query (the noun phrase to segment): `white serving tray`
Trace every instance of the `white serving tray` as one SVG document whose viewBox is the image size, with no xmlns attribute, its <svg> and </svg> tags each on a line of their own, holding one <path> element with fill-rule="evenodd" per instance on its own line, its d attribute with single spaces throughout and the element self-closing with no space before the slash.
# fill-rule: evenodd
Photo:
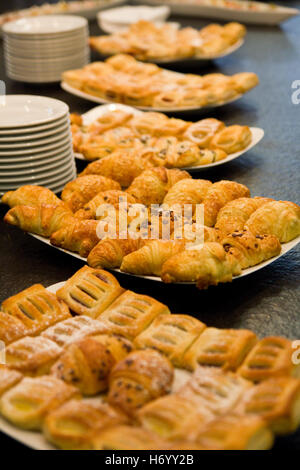
<svg viewBox="0 0 300 470">
<path fill-rule="evenodd" d="M 170 108 L 147 107 L 143 106 L 136 106 L 137 109 L 144 111 L 152 111 L 168 113 L 185 112 L 195 111 L 202 112 L 206 111 L 226 105 L 234 102 L 241 98 L 245 93 L 243 94 L 239 94 L 234 98 L 230 100 L 222 102 L 217 104 L 204 106 L 201 107 L 197 106 Z M 74 87 L 63 81 L 62 80 L 61 85 L 63 89 L 69 93 L 89 101 L 94 102 L 100 104 L 108 104 L 113 102 L 84 92 Z"/>
<path fill-rule="evenodd" d="M 256 272 L 262 269 L 275 261 L 283 256 L 292 249 L 297 246 L 300 241 L 300 236 L 291 241 L 287 243 L 281 245 L 282 249 L 279 255 L 257 265 L 243 270 L 241 274 L 238 276 L 233 277 L 233 281 L 237 279 L 241 278 Z M 79 254 L 51 245 L 50 240 L 35 234 L 30 233 L 28 234 L 44 243 L 54 248 L 64 252 L 76 258 L 82 260 L 86 265 L 87 261 L 86 258 L 81 257 Z M 118 269 L 112 269 L 108 271 L 117 272 L 132 277 L 136 277 L 157 282 L 163 283 L 160 277 L 156 276 L 146 276 L 128 273 L 123 272 Z M 178 285 L 192 285 L 196 282 L 179 282 L 177 283 L 171 283 Z"/>
<path fill-rule="evenodd" d="M 203 165 L 188 167 L 181 168 L 182 170 L 186 170 L 192 173 L 197 171 L 204 170 L 227 163 L 239 157 L 248 151 L 260 142 L 264 135 L 264 130 L 260 128 L 252 127 L 250 128 L 252 135 L 252 140 L 248 147 L 247 147 L 241 151 L 230 154 L 224 159 L 220 161 L 214 163 Z M 100 117 L 104 114 L 109 111 L 120 110 L 128 111 L 135 115 L 140 115 L 142 112 L 132 107 L 120 104 L 112 104 L 110 105 L 106 105 L 98 106 L 92 109 L 86 113 L 82 115 L 84 125 L 87 126 L 91 124 Z M 79 153 L 75 153 L 75 156 L 78 160 L 82 160 L 90 163 L 83 155 Z"/>
<path fill-rule="evenodd" d="M 213 4 L 209 5 L 202 5 L 185 2 L 180 3 L 175 1 L 167 1 L 165 4 L 171 8 L 171 13 L 183 16 L 191 16 L 195 17 L 216 19 L 226 21 L 237 21 L 243 23 L 269 25 L 277 25 L 286 20 L 299 14 L 299 9 L 284 7 L 277 5 L 272 9 L 266 9 L 263 11 L 239 10 L 216 5 Z M 162 3 L 159 1 L 151 0 L 146 0 L 146 3 L 150 5 L 157 5 Z M 135 3 L 145 3 L 145 0 L 135 0 Z M 261 2 L 254 2 L 260 5 L 267 6 Z"/>
</svg>

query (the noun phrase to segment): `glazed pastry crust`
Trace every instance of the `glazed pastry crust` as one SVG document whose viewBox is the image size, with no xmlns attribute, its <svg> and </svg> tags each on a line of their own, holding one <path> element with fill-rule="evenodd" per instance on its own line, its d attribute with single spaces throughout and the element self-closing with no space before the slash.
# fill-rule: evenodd
<svg viewBox="0 0 300 470">
<path fill-rule="evenodd" d="M 21 186 L 18 190 L 6 192 L 3 196 L 1 202 L 8 205 L 12 208 L 18 205 L 39 206 L 42 204 L 51 205 L 57 205 L 61 204 L 61 200 L 51 191 L 47 188 L 40 186 L 30 185 Z"/>
<path fill-rule="evenodd" d="M 98 207 L 105 204 L 109 204 L 115 207 L 116 210 L 118 210 L 120 201 L 124 207 L 128 207 L 128 205 L 137 203 L 138 201 L 132 196 L 122 191 L 116 190 L 107 190 L 109 191 L 100 192 L 81 209 L 75 213 L 75 217 L 85 219 L 97 219 L 97 211 Z"/>
<path fill-rule="evenodd" d="M 170 189 L 165 197 L 163 202 L 170 207 L 176 204 L 184 205 L 185 204 L 199 204 L 203 202 L 209 190 L 212 186 L 212 182 L 208 180 L 196 179 L 183 179 L 178 182 Z"/>
<path fill-rule="evenodd" d="M 97 233 L 98 220 L 78 220 L 74 219 L 72 224 L 69 224 L 56 232 L 52 233 L 50 239 L 50 243 L 55 246 L 75 252 L 79 253 L 80 256 L 86 258 L 90 252 L 99 241 Z"/>
<path fill-rule="evenodd" d="M 107 239 L 100 240 L 98 243 L 91 251 L 87 259 L 89 266 L 96 268 L 107 269 L 116 268 L 120 267 L 125 256 L 139 249 L 144 245 L 145 241 L 139 238 L 135 239 L 128 238 L 126 239 Z"/>
<path fill-rule="evenodd" d="M 84 266 L 72 277 L 68 280 L 62 288 L 57 291 L 57 297 L 60 299 L 65 301 L 72 311 L 80 315 L 86 315 L 96 319 L 123 291 L 115 277 L 107 272 L 86 266 Z"/>
</svg>

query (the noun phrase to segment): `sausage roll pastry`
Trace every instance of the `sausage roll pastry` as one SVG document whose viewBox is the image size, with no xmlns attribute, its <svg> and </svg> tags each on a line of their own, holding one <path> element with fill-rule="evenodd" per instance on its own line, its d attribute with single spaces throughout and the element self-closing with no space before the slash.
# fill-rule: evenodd
<svg viewBox="0 0 300 470">
<path fill-rule="evenodd" d="M 162 266 L 161 275 L 162 280 L 167 283 L 176 282 L 191 282 L 196 281 L 198 289 L 205 289 L 212 285 L 216 285 L 223 282 L 231 282 L 234 275 L 240 274 L 241 270 L 240 266 L 236 258 L 226 252 L 219 243 L 211 242 L 205 244 L 198 249 L 182 251 L 168 259 Z"/>
<path fill-rule="evenodd" d="M 101 191 L 105 191 L 111 189 L 121 190 L 121 188 L 118 182 L 106 177 L 97 175 L 85 175 L 78 178 L 68 183 L 67 184 L 61 194 L 62 200 L 66 202 L 72 211 L 75 212 L 81 208 L 97 194 Z"/>
<path fill-rule="evenodd" d="M 161 314 L 169 314 L 170 312 L 167 306 L 148 296 L 137 294 L 129 290 L 127 290 L 107 309 L 101 314 L 101 319 L 111 332 L 125 337 L 131 340 L 133 339 L 150 325 L 154 318 Z"/>
<path fill-rule="evenodd" d="M 199 432 L 196 439 L 198 444 L 207 449 L 214 450 L 266 450 L 272 447 L 274 440 L 273 434 L 268 428 L 266 422 L 261 418 L 257 416 L 247 416 L 234 413 L 230 413 L 223 416 L 219 417 L 206 424 Z"/>
<path fill-rule="evenodd" d="M 287 201 L 271 201 L 258 209 L 251 215 L 247 222 L 246 227 L 248 229 L 256 235 L 269 234 L 275 235 L 282 244 L 295 238 L 300 235 L 300 206 L 294 203 Z"/>
<path fill-rule="evenodd" d="M 66 225 L 73 223 L 73 216 L 69 209 L 64 204 L 56 205 L 47 205 L 44 204 L 36 206 L 31 206 L 19 205 L 12 208 L 8 211 L 4 217 L 4 221 L 9 224 L 16 226 L 27 232 L 30 232 L 49 238 L 51 234 Z"/>
<path fill-rule="evenodd" d="M 229 235 L 223 238 L 221 242 L 226 252 L 227 253 L 235 257 L 238 261 L 242 269 L 244 269 L 258 264 L 280 254 L 281 250 L 281 245 L 277 237 L 272 235 L 255 235 L 248 230 L 245 229 L 241 231 L 236 231 Z"/>
<path fill-rule="evenodd" d="M 107 389 L 108 383 L 108 376 L 115 363 L 114 358 L 105 345 L 97 341 L 92 337 L 84 337 L 69 345 L 61 356 L 51 369 L 51 374 L 67 383 L 76 386 L 84 396 L 95 395 Z"/>
<path fill-rule="evenodd" d="M 29 377 L 25 377 L 20 383 L 3 394 L 0 400 L 0 413 L 10 422 L 19 427 L 30 430 L 41 430 L 45 416 L 50 412 L 72 398 L 81 397 L 75 387 L 66 384 L 62 381 L 52 376 L 43 376 L 34 378 Z"/>
<path fill-rule="evenodd" d="M 97 399 L 87 401 L 74 399 L 67 402 L 57 409 L 51 412 L 46 416 L 43 427 L 43 431 L 46 439 L 52 443 L 57 447 L 64 450 L 92 450 L 92 440 L 95 433 L 99 433 L 102 429 L 118 425 L 125 424 L 129 419 L 117 410 Z"/>
<path fill-rule="evenodd" d="M 195 179 L 183 179 L 178 182 L 170 189 L 165 197 L 163 202 L 170 207 L 176 204 L 184 205 L 185 204 L 193 204 L 193 205 L 202 203 L 207 194 L 209 189 L 213 186 L 209 180 Z"/>
<path fill-rule="evenodd" d="M 287 434 L 296 431 L 300 423 L 300 380 L 295 378 L 282 376 L 266 380 L 248 390 L 245 394 L 237 409 L 248 417 L 254 415 L 261 417 L 265 421 L 275 434 Z"/>
<path fill-rule="evenodd" d="M 51 191 L 47 188 L 40 186 L 30 185 L 21 186 L 18 190 L 6 192 L 2 197 L 1 202 L 11 207 L 11 208 L 18 205 L 34 206 L 38 206 L 42 204 L 51 205 L 58 205 L 63 202 Z"/>
<path fill-rule="evenodd" d="M 235 371 L 243 361 L 247 354 L 255 344 L 257 340 L 256 335 L 249 330 L 222 329 L 212 328 L 206 328 L 186 352 L 182 360 L 182 366 L 190 370 L 195 370 L 199 366 L 213 366 L 225 370 L 230 370 Z"/>
<path fill-rule="evenodd" d="M 62 352 L 62 349 L 54 342 L 44 337 L 39 336 L 37 337 L 25 337 L 9 345 L 6 350 L 6 363 L 8 367 L 21 372 L 25 375 L 34 376 L 38 376 L 48 374 L 52 366 Z"/>
<path fill-rule="evenodd" d="M 161 204 L 163 201 L 168 191 L 176 182 L 187 178 L 191 178 L 187 172 L 175 169 L 167 169 L 160 167 L 146 170 L 134 180 L 127 190 L 127 192 L 136 198 L 143 204 L 147 205 L 154 204 Z"/>
<path fill-rule="evenodd" d="M 55 295 L 51 293 L 40 284 L 35 284 L 29 288 L 5 300 L 2 305 L 2 309 L 4 312 L 21 321 L 26 329 L 26 335 L 36 335 L 50 326 L 71 317 L 68 307 L 65 303 L 57 299 Z"/>
<path fill-rule="evenodd" d="M 201 148 L 205 148 L 209 147 L 211 141 L 214 135 L 225 127 L 225 125 L 223 122 L 213 118 L 206 118 L 208 119 L 203 119 L 194 123 L 190 125 L 185 132 L 184 137 L 191 141 L 195 143 Z"/>
<path fill-rule="evenodd" d="M 252 139 L 252 135 L 251 131 L 248 126 L 233 125 L 224 128 L 215 134 L 210 142 L 210 147 L 220 149 L 226 152 L 226 154 L 230 154 L 238 152 L 244 149 L 250 145 Z"/>
<path fill-rule="evenodd" d="M 17 384 L 23 377 L 23 375 L 19 372 L 15 370 L 11 369 L 4 365 L 0 365 L 0 396 L 5 392 Z"/>
<path fill-rule="evenodd" d="M 57 297 L 60 299 L 65 301 L 72 311 L 80 315 L 86 315 L 96 319 L 123 291 L 115 277 L 111 274 L 107 272 L 86 266 L 85 266 L 78 271 L 66 282 L 64 286 L 57 291 Z"/>
<path fill-rule="evenodd" d="M 229 202 L 235 199 L 243 197 L 250 197 L 250 192 L 248 188 L 242 184 L 231 181 L 221 180 L 210 187 L 205 197 L 204 202 L 204 211 L 205 225 L 214 226 L 216 222 L 217 217 L 219 210 L 223 207 Z"/>
<path fill-rule="evenodd" d="M 68 250 L 79 253 L 80 256 L 86 258 L 90 252 L 99 241 L 97 233 L 98 220 L 78 220 L 74 218 L 73 223 L 69 224 L 57 231 L 52 234 L 50 238 L 50 243 L 55 246 Z"/>
<path fill-rule="evenodd" d="M 151 325 L 134 339 L 134 346 L 139 349 L 151 348 L 159 351 L 168 357 L 174 366 L 183 367 L 182 360 L 184 354 L 206 327 L 206 325 L 195 318 L 188 315 L 174 314 L 170 315 L 161 315 L 155 318 Z"/>
<path fill-rule="evenodd" d="M 101 268 L 105 269 L 118 268 L 120 267 L 125 256 L 141 248 L 145 244 L 145 240 L 139 238 L 135 239 L 128 238 L 124 239 L 111 239 L 107 238 L 98 242 L 98 243 L 92 250 L 89 255 L 87 259 L 89 266 L 96 268 Z"/>
<path fill-rule="evenodd" d="M 135 351 L 131 353 L 124 359 L 115 365 L 111 372 L 109 380 L 109 391 L 107 400 L 113 406 L 119 408 L 129 416 L 134 416 L 137 410 L 150 401 L 155 399 L 170 392 L 174 376 L 174 371 L 172 365 L 167 358 L 156 351 L 148 349 L 147 350 Z"/>
<path fill-rule="evenodd" d="M 274 378 L 282 375 L 300 377 L 300 365 L 293 364 L 292 359 L 293 350 L 291 341 L 282 337 L 271 336 L 261 339 L 250 352 L 238 370 L 238 373 L 245 378 L 254 382 L 260 382 L 269 378 Z"/>
<path fill-rule="evenodd" d="M 20 320 L 7 313 L 0 312 L 0 341 L 4 342 L 6 345 L 11 343 L 23 337 L 28 333 L 28 329 L 26 325 Z"/>
<path fill-rule="evenodd" d="M 97 219 L 97 209 L 102 205 L 109 204 L 113 206 L 118 210 L 120 202 L 125 206 L 125 204 L 127 208 L 129 204 L 135 204 L 139 202 L 132 196 L 122 191 L 116 190 L 110 190 L 99 193 L 79 210 L 75 214 L 75 218 L 90 219 Z"/>
<path fill-rule="evenodd" d="M 93 339 L 98 342 L 106 348 L 110 352 L 114 359 L 116 363 L 122 360 L 133 350 L 133 346 L 132 342 L 125 338 L 114 334 L 102 334 L 94 336 L 93 335 Z"/>
<path fill-rule="evenodd" d="M 97 334 L 105 333 L 107 330 L 103 323 L 97 320 L 93 319 L 88 316 L 81 315 L 81 316 L 72 317 L 53 326 L 45 330 L 41 335 L 42 337 L 50 339 L 63 348 L 72 343 L 78 340 L 83 337 L 92 335 Z"/>
<path fill-rule="evenodd" d="M 154 434 L 142 428 L 123 425 L 118 426 L 107 427 L 98 433 L 96 433 L 92 440 L 93 444 L 93 450 L 148 450 L 165 449 L 168 444 L 165 443 Z"/>
<path fill-rule="evenodd" d="M 169 258 L 185 249 L 186 243 L 182 240 L 175 241 L 171 240 L 149 240 L 143 247 L 127 255 L 123 258 L 120 271 L 143 275 L 160 275 L 162 266 Z"/>
<path fill-rule="evenodd" d="M 245 224 L 253 212 L 254 212 L 259 208 L 271 200 L 270 198 L 258 197 L 251 198 L 247 197 L 245 198 L 239 198 L 229 202 L 223 207 L 222 207 L 218 213 L 216 222 L 215 227 L 221 230 L 225 234 L 230 234 L 230 233 L 244 229 Z"/>
</svg>

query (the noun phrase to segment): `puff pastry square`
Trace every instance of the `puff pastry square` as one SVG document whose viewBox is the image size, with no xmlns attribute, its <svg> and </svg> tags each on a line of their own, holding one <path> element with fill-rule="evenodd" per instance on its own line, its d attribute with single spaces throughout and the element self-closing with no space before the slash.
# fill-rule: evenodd
<svg viewBox="0 0 300 470">
<path fill-rule="evenodd" d="M 291 341 L 281 337 L 270 336 L 260 340 L 250 352 L 240 367 L 238 371 L 243 377 L 254 382 L 259 382 L 266 379 L 284 375 L 300 377 L 300 365 L 293 365 L 292 358 L 293 351 Z"/>
<path fill-rule="evenodd" d="M 213 366 L 221 368 L 224 370 L 230 370 L 234 371 L 242 362 L 257 340 L 255 334 L 248 330 L 221 329 L 213 328 L 206 328 L 196 341 L 192 345 L 185 354 L 183 358 L 183 366 L 189 370 L 195 370 L 198 365 L 207 366 Z"/>
<path fill-rule="evenodd" d="M 53 364 L 62 352 L 62 349 L 56 343 L 45 337 L 37 336 L 39 337 L 25 337 L 11 344 L 6 350 L 6 364 L 11 368 L 21 372 L 26 375 L 35 376 L 47 374 Z"/>
<path fill-rule="evenodd" d="M 99 333 L 104 333 L 108 330 L 102 323 L 87 316 L 82 315 L 77 317 L 71 318 L 57 324 L 49 328 L 40 335 L 53 341 L 60 346 L 64 347 L 83 337 Z"/>
<path fill-rule="evenodd" d="M 57 297 L 60 299 L 65 301 L 72 311 L 80 315 L 86 315 L 96 319 L 123 291 L 115 277 L 111 274 L 105 271 L 84 266 L 69 279 L 62 288 L 57 291 Z"/>
<path fill-rule="evenodd" d="M 175 366 L 181 367 L 181 361 L 183 356 L 186 351 L 207 326 L 195 318 L 188 315 L 176 314 L 170 315 L 160 315 L 156 317 L 150 326 L 134 339 L 134 344 L 138 349 L 151 348 L 158 350 L 167 356 Z"/>
<path fill-rule="evenodd" d="M 23 377 L 23 376 L 20 372 L 13 370 L 9 369 L 8 367 L 4 365 L 0 365 L 0 396 L 9 389 L 18 383 Z"/>
<path fill-rule="evenodd" d="M 131 340 L 134 338 L 149 326 L 154 319 L 156 317 L 161 314 L 169 314 L 170 312 L 167 306 L 148 296 L 137 294 L 129 290 L 126 290 L 101 316 L 101 320 L 103 320 L 106 326 L 114 333 L 125 337 Z"/>
<path fill-rule="evenodd" d="M 26 328 L 26 335 L 36 335 L 48 327 L 56 323 L 71 317 L 69 310 L 66 304 L 57 299 L 55 295 L 51 293 L 40 284 L 36 284 L 5 300 L 2 305 L 2 309 L 4 312 L 21 321 Z M 14 331 L 15 326 L 11 325 Z"/>
<path fill-rule="evenodd" d="M 58 407 L 66 401 L 76 397 L 80 397 L 76 388 L 66 384 L 62 381 L 54 377 L 48 376 L 43 376 L 35 378 L 26 377 L 17 385 L 2 395 L 0 402 L 0 413 L 9 421 L 18 427 L 30 430 L 40 430 L 42 426 L 46 414 Z"/>
<path fill-rule="evenodd" d="M 296 430 L 300 424 L 300 380 L 292 377 L 278 377 L 263 381 L 259 384 L 252 387 L 244 396 L 238 408 L 238 410 L 247 415 L 256 415 L 261 417 L 276 434 L 285 434 L 290 433 Z"/>
</svg>

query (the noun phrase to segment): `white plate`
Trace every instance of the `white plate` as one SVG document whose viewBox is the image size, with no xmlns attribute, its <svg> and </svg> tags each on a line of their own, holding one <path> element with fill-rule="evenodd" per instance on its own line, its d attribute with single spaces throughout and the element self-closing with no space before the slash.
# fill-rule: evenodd
<svg viewBox="0 0 300 470">
<path fill-rule="evenodd" d="M 54 158 L 46 158 L 44 161 L 42 160 L 36 162 L 34 161 L 25 161 L 19 165 L 13 164 L 15 165 L 2 165 L 0 161 L 0 174 L 5 176 L 14 175 L 20 175 L 25 174 L 29 171 L 38 172 L 54 168 L 61 162 L 67 162 L 73 157 L 73 153 L 69 150 L 62 153 L 57 154 Z"/>
<path fill-rule="evenodd" d="M 36 124 L 44 124 L 56 120 L 70 112 L 68 106 L 63 102 L 59 100 L 42 96 L 32 95 L 5 95 L 4 105 L 0 105 L 0 129 L 9 128 L 26 127 L 35 125 Z"/>
<path fill-rule="evenodd" d="M 80 52 L 88 54 L 88 42 L 84 43 L 81 43 L 77 45 L 72 43 L 72 47 L 63 47 L 59 48 L 49 47 L 48 49 L 34 48 L 30 48 L 22 49 L 18 46 L 13 46 L 6 44 L 4 46 L 4 50 L 6 54 L 15 57 L 21 57 L 25 59 L 29 59 L 34 60 L 42 59 L 46 57 L 48 60 L 63 57 L 69 57 L 74 54 L 78 54 Z"/>
<path fill-rule="evenodd" d="M 162 6 L 151 7 L 144 5 L 139 6 L 125 6 L 118 8 L 109 9 L 105 11 L 98 14 L 97 17 L 98 19 L 102 19 L 106 22 L 118 25 L 129 25 L 137 22 L 141 20 L 150 21 L 165 21 L 170 14 L 170 8 L 164 5 Z"/>
<path fill-rule="evenodd" d="M 31 155 L 39 153 L 40 154 L 49 151 L 53 149 L 67 144 L 71 142 L 71 137 L 69 133 L 61 137 L 59 141 L 44 146 L 38 147 L 33 147 L 25 150 L 7 151 L 0 151 L 0 161 L 2 160 L 1 156 L 5 157 L 9 157 L 14 158 L 14 156 L 23 155 L 31 156 Z"/>
<path fill-rule="evenodd" d="M 43 131 L 39 133 L 26 134 L 20 135 L 16 135 L 12 137 L 9 136 L 7 137 L 1 134 L 0 135 L 0 143 L 1 145 L 6 144 L 12 142 L 20 142 L 25 143 L 29 140 L 33 142 L 37 139 L 39 139 L 52 135 L 57 134 L 57 133 L 62 131 L 68 129 L 69 125 L 70 125 L 69 120 L 69 118 L 64 120 L 64 121 L 61 125 L 51 128 L 47 131 Z"/>
<path fill-rule="evenodd" d="M 15 135 L 20 136 L 26 135 L 27 136 L 32 134 L 38 132 L 50 129 L 52 129 L 57 126 L 61 125 L 68 120 L 69 122 L 69 112 L 67 112 L 64 116 L 58 119 L 56 119 L 49 123 L 44 125 L 38 126 L 40 125 L 35 125 L 28 127 L 22 127 L 16 128 L 4 129 L 0 127 L 0 137 L 5 136 L 14 136 L 12 137 L 14 140 Z"/>
<path fill-rule="evenodd" d="M 69 39 L 59 40 L 53 38 L 50 40 L 26 40 L 22 40 L 14 38 L 7 36 L 4 37 L 4 45 L 13 49 L 18 49 L 19 47 L 21 51 L 27 51 L 31 50 L 35 51 L 39 50 L 43 52 L 49 52 L 52 50 L 70 49 L 78 47 L 80 48 L 82 45 L 88 42 L 88 36 L 87 31 L 85 34 L 77 35 Z"/>
<path fill-rule="evenodd" d="M 247 147 L 241 151 L 228 155 L 227 158 L 217 162 L 205 165 L 200 165 L 198 166 L 181 168 L 182 170 L 186 170 L 192 172 L 202 170 L 227 163 L 237 158 L 242 155 L 248 151 L 260 142 L 264 135 L 264 130 L 260 128 L 251 127 L 252 138 L 251 142 L 248 147 Z M 113 105 L 106 105 L 98 106 L 94 108 L 86 113 L 82 115 L 83 123 L 86 127 L 91 124 L 100 117 L 107 112 L 117 110 L 122 110 L 130 112 L 135 115 L 141 114 L 142 112 L 132 107 L 119 104 L 115 104 Z M 82 160 L 88 162 L 81 153 L 75 153 L 76 159 Z"/>
<path fill-rule="evenodd" d="M 278 259 L 283 256 L 297 245 L 300 241 L 300 235 L 297 238 L 287 243 L 282 244 L 282 249 L 281 254 L 257 265 L 243 270 L 241 275 L 233 277 L 233 281 L 242 277 L 246 276 L 262 269 L 266 266 L 274 262 Z M 86 264 L 86 258 L 81 257 L 79 254 L 71 252 L 67 250 L 51 245 L 49 240 L 40 236 L 35 234 L 30 233 L 28 234 L 44 243 L 68 254 L 83 261 Z M 127 273 L 123 272 L 118 269 L 111 269 L 110 271 L 114 272 L 118 272 L 126 275 L 145 279 L 161 283 L 164 283 L 159 277 L 155 276 L 145 276 Z M 196 283 L 194 282 L 181 282 L 172 284 L 187 284 L 191 285 Z"/>
<path fill-rule="evenodd" d="M 58 179 L 58 177 L 62 177 L 67 174 L 68 174 L 70 170 L 73 166 L 71 161 L 67 162 L 63 162 L 61 165 L 55 165 L 55 169 L 50 170 L 41 168 L 39 172 L 33 171 L 28 169 L 26 173 L 22 175 L 7 176 L 0 171 L 0 186 L 2 183 L 6 184 L 10 184 L 15 182 L 21 186 L 27 184 L 27 181 L 32 180 L 32 181 L 36 180 L 43 181 L 45 185 L 49 181 L 51 182 L 54 176 Z"/>
<path fill-rule="evenodd" d="M 9 53 L 5 52 L 5 59 L 13 65 L 18 65 L 25 68 L 28 67 L 33 67 L 42 68 L 51 66 L 52 68 L 57 67 L 65 66 L 65 70 L 69 64 L 80 62 L 80 61 L 89 57 L 90 53 L 89 48 L 85 47 L 74 55 L 74 52 L 70 55 L 65 52 L 62 57 L 53 58 L 46 55 L 42 58 L 26 58 L 19 55 L 18 56 L 14 56 Z"/>
<path fill-rule="evenodd" d="M 23 151 L 21 154 L 22 156 L 17 157 L 11 156 L 7 158 L 0 156 L 0 163 L 11 163 L 9 164 L 28 162 L 26 161 L 43 160 L 46 158 L 49 159 L 54 155 L 58 155 L 56 154 L 60 152 L 65 152 L 66 150 L 70 150 L 71 152 L 72 146 L 71 142 L 67 142 L 62 144 L 58 147 L 50 151 L 35 154 L 23 156 Z"/>
<path fill-rule="evenodd" d="M 144 111 L 152 111 L 168 113 L 173 112 L 198 111 L 204 111 L 220 107 L 234 102 L 241 98 L 244 94 L 240 94 L 233 99 L 221 103 L 210 105 L 199 107 L 201 106 L 169 108 L 148 107 L 142 106 L 136 106 L 137 109 Z M 75 88 L 63 81 L 62 80 L 61 86 L 64 90 L 74 95 L 89 101 L 94 102 L 100 104 L 105 104 L 112 103 L 112 101 L 107 100 L 103 98 L 97 97 L 90 94 L 84 92 Z"/>
<path fill-rule="evenodd" d="M 45 138 L 40 139 L 32 140 L 25 142 L 23 141 L 15 143 L 7 142 L 9 143 L 2 143 L 0 140 L 0 152 L 6 151 L 10 151 L 12 149 L 24 149 L 36 147 L 41 147 L 47 144 L 51 144 L 59 140 L 63 140 L 69 138 L 70 134 L 70 129 L 69 125 L 65 125 L 65 127 L 57 130 L 53 135 Z"/>
<path fill-rule="evenodd" d="M 87 27 L 87 20 L 79 16 L 65 15 L 45 15 L 36 17 L 25 18 L 6 23 L 3 27 L 3 31 L 4 33 L 29 36 L 42 35 L 54 35 L 67 34 Z"/>
<path fill-rule="evenodd" d="M 259 2 L 258 3 L 267 9 L 265 11 L 261 11 L 239 10 L 216 5 L 216 2 L 209 5 L 194 4 L 191 2 L 179 2 L 173 1 L 175 2 L 167 1 L 166 3 L 171 9 L 171 13 L 183 16 L 201 17 L 229 21 L 236 21 L 244 23 L 274 25 L 278 24 L 290 18 L 299 14 L 299 10 L 280 6 L 272 6 L 272 8 L 268 9 L 266 4 Z M 161 2 L 154 0 L 147 0 L 147 3 L 151 5 L 157 5 Z M 143 0 L 135 0 L 136 3 L 143 3 Z"/>
</svg>

